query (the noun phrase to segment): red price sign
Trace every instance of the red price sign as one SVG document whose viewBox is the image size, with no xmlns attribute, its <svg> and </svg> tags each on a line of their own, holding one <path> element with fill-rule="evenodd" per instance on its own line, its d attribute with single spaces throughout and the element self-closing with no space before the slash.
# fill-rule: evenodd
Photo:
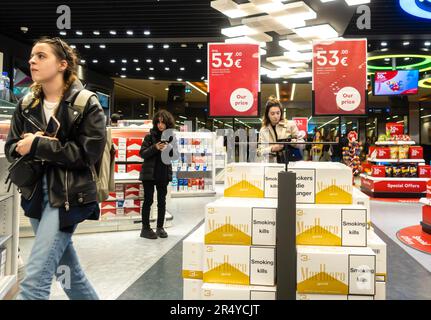
<svg viewBox="0 0 431 320">
<path fill-rule="evenodd" d="M 366 111 L 367 71 L 367 41 L 363 39 L 323 41 L 313 43 L 313 94 L 314 92 L 313 106 L 315 115 L 363 115 Z"/>
<path fill-rule="evenodd" d="M 260 90 L 260 73 L 259 75 L 260 63 L 259 46 L 254 44 L 221 44 L 208 44 L 208 84 L 210 111 L 210 117 L 248 117 L 259 116 L 259 101 L 258 97 Z"/>
<path fill-rule="evenodd" d="M 292 119 L 296 124 L 299 132 L 299 136 L 304 137 L 302 138 L 307 138 L 308 130 L 308 118 L 304 117 L 305 118 L 292 118 Z"/>
</svg>

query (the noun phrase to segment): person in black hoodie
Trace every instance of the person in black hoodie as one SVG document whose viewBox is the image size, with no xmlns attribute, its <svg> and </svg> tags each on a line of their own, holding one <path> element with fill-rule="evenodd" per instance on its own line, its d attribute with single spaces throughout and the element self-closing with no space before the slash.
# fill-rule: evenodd
<svg viewBox="0 0 431 320">
<path fill-rule="evenodd" d="M 149 239 L 165 238 L 169 237 L 163 227 L 165 218 L 166 208 L 166 199 L 168 183 L 172 180 L 172 166 L 170 160 L 174 160 L 178 158 L 178 151 L 176 139 L 173 135 L 169 134 L 164 135 L 162 140 L 162 133 L 168 129 L 174 129 L 175 125 L 175 121 L 171 113 L 166 110 L 160 110 L 155 115 L 153 119 L 153 127 L 150 132 L 145 138 L 140 149 L 140 155 L 144 160 L 140 174 L 140 180 L 142 181 L 144 189 L 144 203 L 142 209 L 142 228 L 140 236 Z M 157 205 L 158 209 L 157 228 L 155 233 L 150 227 L 150 214 L 153 201 L 155 186 L 157 189 Z"/>
</svg>

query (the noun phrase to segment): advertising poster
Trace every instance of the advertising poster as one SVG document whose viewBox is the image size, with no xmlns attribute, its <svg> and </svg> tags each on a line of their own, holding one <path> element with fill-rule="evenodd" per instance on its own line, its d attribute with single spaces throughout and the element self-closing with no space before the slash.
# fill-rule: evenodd
<svg viewBox="0 0 431 320">
<path fill-rule="evenodd" d="M 259 45 L 251 44 L 234 44 L 214 43 L 208 45 L 208 89 L 209 95 L 210 117 L 259 117 L 260 65 Z"/>
<path fill-rule="evenodd" d="M 343 40 L 323 41 L 313 42 L 313 111 L 314 115 L 364 115 L 366 111 L 367 87 L 367 43 L 366 39 L 350 39 L 348 40 Z"/>
</svg>

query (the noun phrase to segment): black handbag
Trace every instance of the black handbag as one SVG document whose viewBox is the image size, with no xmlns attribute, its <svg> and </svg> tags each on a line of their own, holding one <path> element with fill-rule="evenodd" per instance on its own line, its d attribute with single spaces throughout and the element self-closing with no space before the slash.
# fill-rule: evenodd
<svg viewBox="0 0 431 320">
<path fill-rule="evenodd" d="M 8 168 L 9 173 L 6 182 L 7 184 L 10 180 L 8 191 L 9 192 L 11 185 L 11 183 L 15 184 L 19 188 L 33 186 L 42 177 L 44 172 L 43 165 L 41 161 L 37 161 L 33 159 L 26 156 L 22 156 L 13 162 Z"/>
</svg>

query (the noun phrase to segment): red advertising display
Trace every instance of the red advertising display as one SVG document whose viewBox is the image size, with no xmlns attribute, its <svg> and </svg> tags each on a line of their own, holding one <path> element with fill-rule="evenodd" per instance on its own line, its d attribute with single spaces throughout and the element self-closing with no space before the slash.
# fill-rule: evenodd
<svg viewBox="0 0 431 320">
<path fill-rule="evenodd" d="M 410 146 L 409 151 L 409 159 L 422 159 L 424 158 L 423 153 L 423 147 L 421 146 Z"/>
<path fill-rule="evenodd" d="M 371 175 L 374 177 L 386 177 L 386 175 L 385 166 L 379 166 L 375 165 L 373 166 L 372 167 L 372 171 Z"/>
<path fill-rule="evenodd" d="M 260 62 L 259 45 L 255 44 L 234 44 L 214 43 L 208 45 L 208 85 L 210 112 L 210 117 L 255 117 L 259 116 L 259 100 L 258 98 L 260 90 Z"/>
<path fill-rule="evenodd" d="M 292 118 L 292 119 L 296 124 L 299 132 L 299 136 L 306 138 L 307 138 L 308 132 L 308 118 L 304 117 L 304 118 L 297 117 L 299 118 Z"/>
<path fill-rule="evenodd" d="M 388 132 L 391 136 L 398 135 L 403 135 L 404 133 L 404 125 L 401 123 L 387 123 L 386 126 L 386 132 Z"/>
<path fill-rule="evenodd" d="M 431 178 L 431 166 L 427 165 L 419 166 L 418 167 L 418 176 L 421 178 Z"/>
<path fill-rule="evenodd" d="M 314 97 L 313 101 L 314 115 L 364 115 L 366 111 L 367 85 L 367 39 L 347 39 L 345 40 L 321 41 L 313 43 L 313 85 Z"/>
<path fill-rule="evenodd" d="M 427 183 L 426 181 L 411 180 L 413 181 L 399 180 L 390 181 L 386 180 L 376 181 L 362 177 L 361 180 L 361 185 L 367 189 L 373 192 L 378 193 L 426 193 Z"/>
</svg>

